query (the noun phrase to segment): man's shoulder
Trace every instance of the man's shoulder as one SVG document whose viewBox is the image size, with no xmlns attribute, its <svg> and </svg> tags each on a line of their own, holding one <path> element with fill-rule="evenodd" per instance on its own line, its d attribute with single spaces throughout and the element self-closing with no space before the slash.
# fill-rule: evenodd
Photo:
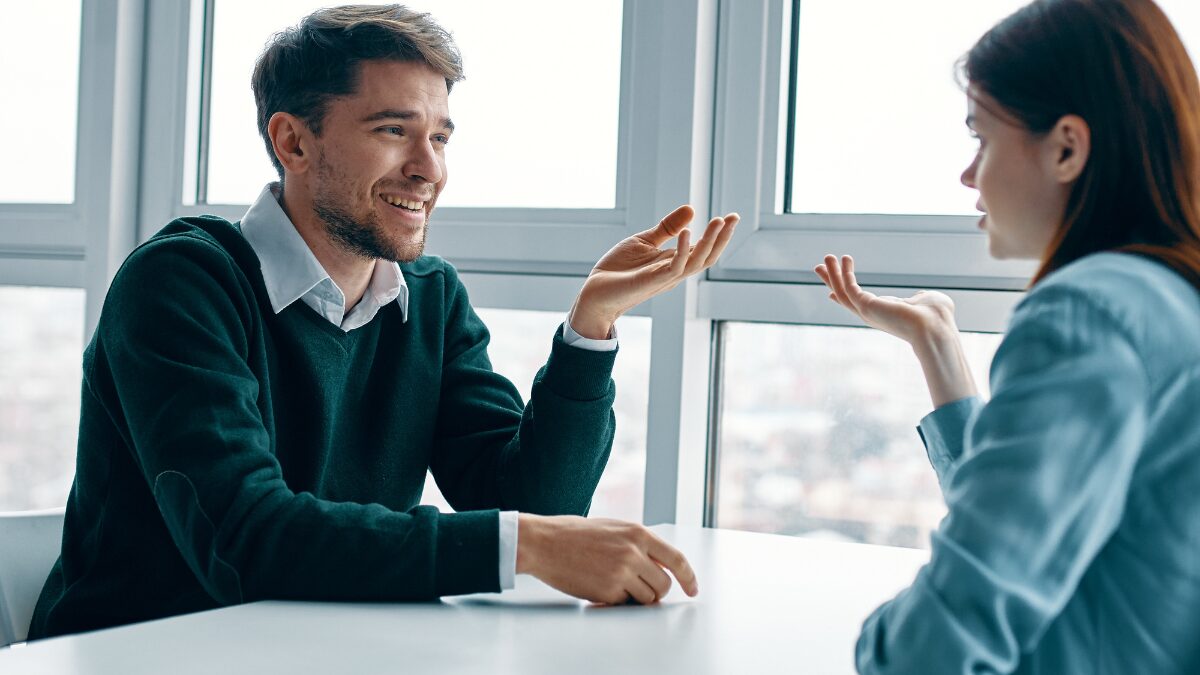
<svg viewBox="0 0 1200 675">
<path fill-rule="evenodd" d="M 242 237 L 237 225 L 216 216 L 203 215 L 176 219 L 172 221 L 131 251 L 122 268 L 146 266 L 176 265 L 183 261 L 196 265 L 205 266 L 217 265 L 226 269 L 229 265 L 245 268 L 247 259 L 255 259 L 253 251 Z"/>
<path fill-rule="evenodd" d="M 235 224 L 215 216 L 199 216 L 175 219 L 131 251 L 114 277 L 109 295 L 133 294 L 139 297 L 159 291 L 173 295 L 203 293 L 203 287 L 243 288 L 242 293 L 252 297 L 254 284 L 252 270 L 258 269 L 257 259 Z"/>
<path fill-rule="evenodd" d="M 413 278 L 425 278 L 434 277 L 457 278 L 457 272 L 453 265 L 439 256 L 433 255 L 423 255 L 412 261 L 398 263 L 406 279 Z"/>
</svg>

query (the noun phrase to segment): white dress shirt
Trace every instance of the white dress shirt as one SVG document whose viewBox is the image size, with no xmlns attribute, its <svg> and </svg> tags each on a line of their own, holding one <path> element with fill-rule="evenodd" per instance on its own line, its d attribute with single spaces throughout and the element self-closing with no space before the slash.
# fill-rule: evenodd
<svg viewBox="0 0 1200 675">
<path fill-rule="evenodd" d="M 383 306 L 394 301 L 400 305 L 403 322 L 408 320 L 409 290 L 399 265 L 393 261 L 376 260 L 367 291 L 356 305 L 347 312 L 345 295 L 325 270 L 279 204 L 280 183 L 269 183 L 241 219 L 241 233 L 256 253 L 273 311 L 277 314 L 299 299 L 333 324 L 348 332 L 369 323 Z M 518 534 L 518 511 L 502 511 L 499 520 L 499 576 L 501 589 L 514 588 Z M 564 320 L 563 339 L 567 345 L 595 351 L 613 351 L 617 346 L 615 326 L 610 339 L 598 340 L 582 337 Z"/>
</svg>

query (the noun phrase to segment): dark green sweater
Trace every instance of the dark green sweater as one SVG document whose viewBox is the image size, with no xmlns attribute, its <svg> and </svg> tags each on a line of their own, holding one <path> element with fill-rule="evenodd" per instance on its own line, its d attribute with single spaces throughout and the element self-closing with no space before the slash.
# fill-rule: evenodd
<svg viewBox="0 0 1200 675">
<path fill-rule="evenodd" d="M 383 307 L 369 324 L 346 334 L 299 301 L 277 315 L 271 309 L 256 255 L 234 225 L 213 216 L 174 221 L 130 255 L 112 282 L 94 338 L 85 351 L 77 472 L 67 505 L 62 553 L 41 594 L 29 636 L 42 638 L 263 599 L 404 601 L 499 589 L 498 508 L 546 514 L 585 514 L 607 459 L 614 433 L 612 366 L 615 354 L 568 347 L 556 333 L 548 362 L 535 379 L 528 406 L 509 381 L 492 371 L 486 351 L 488 332 L 473 310 L 453 267 L 436 256 L 401 265 L 411 293 L 407 323 L 395 302 Z M 457 514 L 418 505 L 428 468 Z"/>
</svg>

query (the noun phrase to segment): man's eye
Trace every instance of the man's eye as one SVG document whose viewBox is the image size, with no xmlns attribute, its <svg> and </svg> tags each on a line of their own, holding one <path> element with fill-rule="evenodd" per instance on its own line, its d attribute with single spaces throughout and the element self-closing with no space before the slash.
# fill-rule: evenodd
<svg viewBox="0 0 1200 675">
<path fill-rule="evenodd" d="M 438 134 L 433 137 L 435 141 L 444 145 L 448 143 L 450 139 L 448 135 L 442 134 Z"/>
<path fill-rule="evenodd" d="M 381 130 L 388 134 L 397 135 L 403 135 L 403 128 L 398 126 L 388 126 L 381 129 Z"/>
</svg>

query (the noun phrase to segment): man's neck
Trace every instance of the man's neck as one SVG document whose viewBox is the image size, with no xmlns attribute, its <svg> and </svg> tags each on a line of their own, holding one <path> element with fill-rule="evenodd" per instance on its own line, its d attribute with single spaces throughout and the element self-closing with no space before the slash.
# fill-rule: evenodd
<svg viewBox="0 0 1200 675">
<path fill-rule="evenodd" d="M 369 285 L 375 268 L 375 260 L 351 254 L 333 242 L 313 208 L 313 202 L 303 190 L 283 190 L 280 202 L 281 207 L 323 268 L 343 293 L 345 300 L 344 312 L 348 313 L 361 299 Z"/>
</svg>

